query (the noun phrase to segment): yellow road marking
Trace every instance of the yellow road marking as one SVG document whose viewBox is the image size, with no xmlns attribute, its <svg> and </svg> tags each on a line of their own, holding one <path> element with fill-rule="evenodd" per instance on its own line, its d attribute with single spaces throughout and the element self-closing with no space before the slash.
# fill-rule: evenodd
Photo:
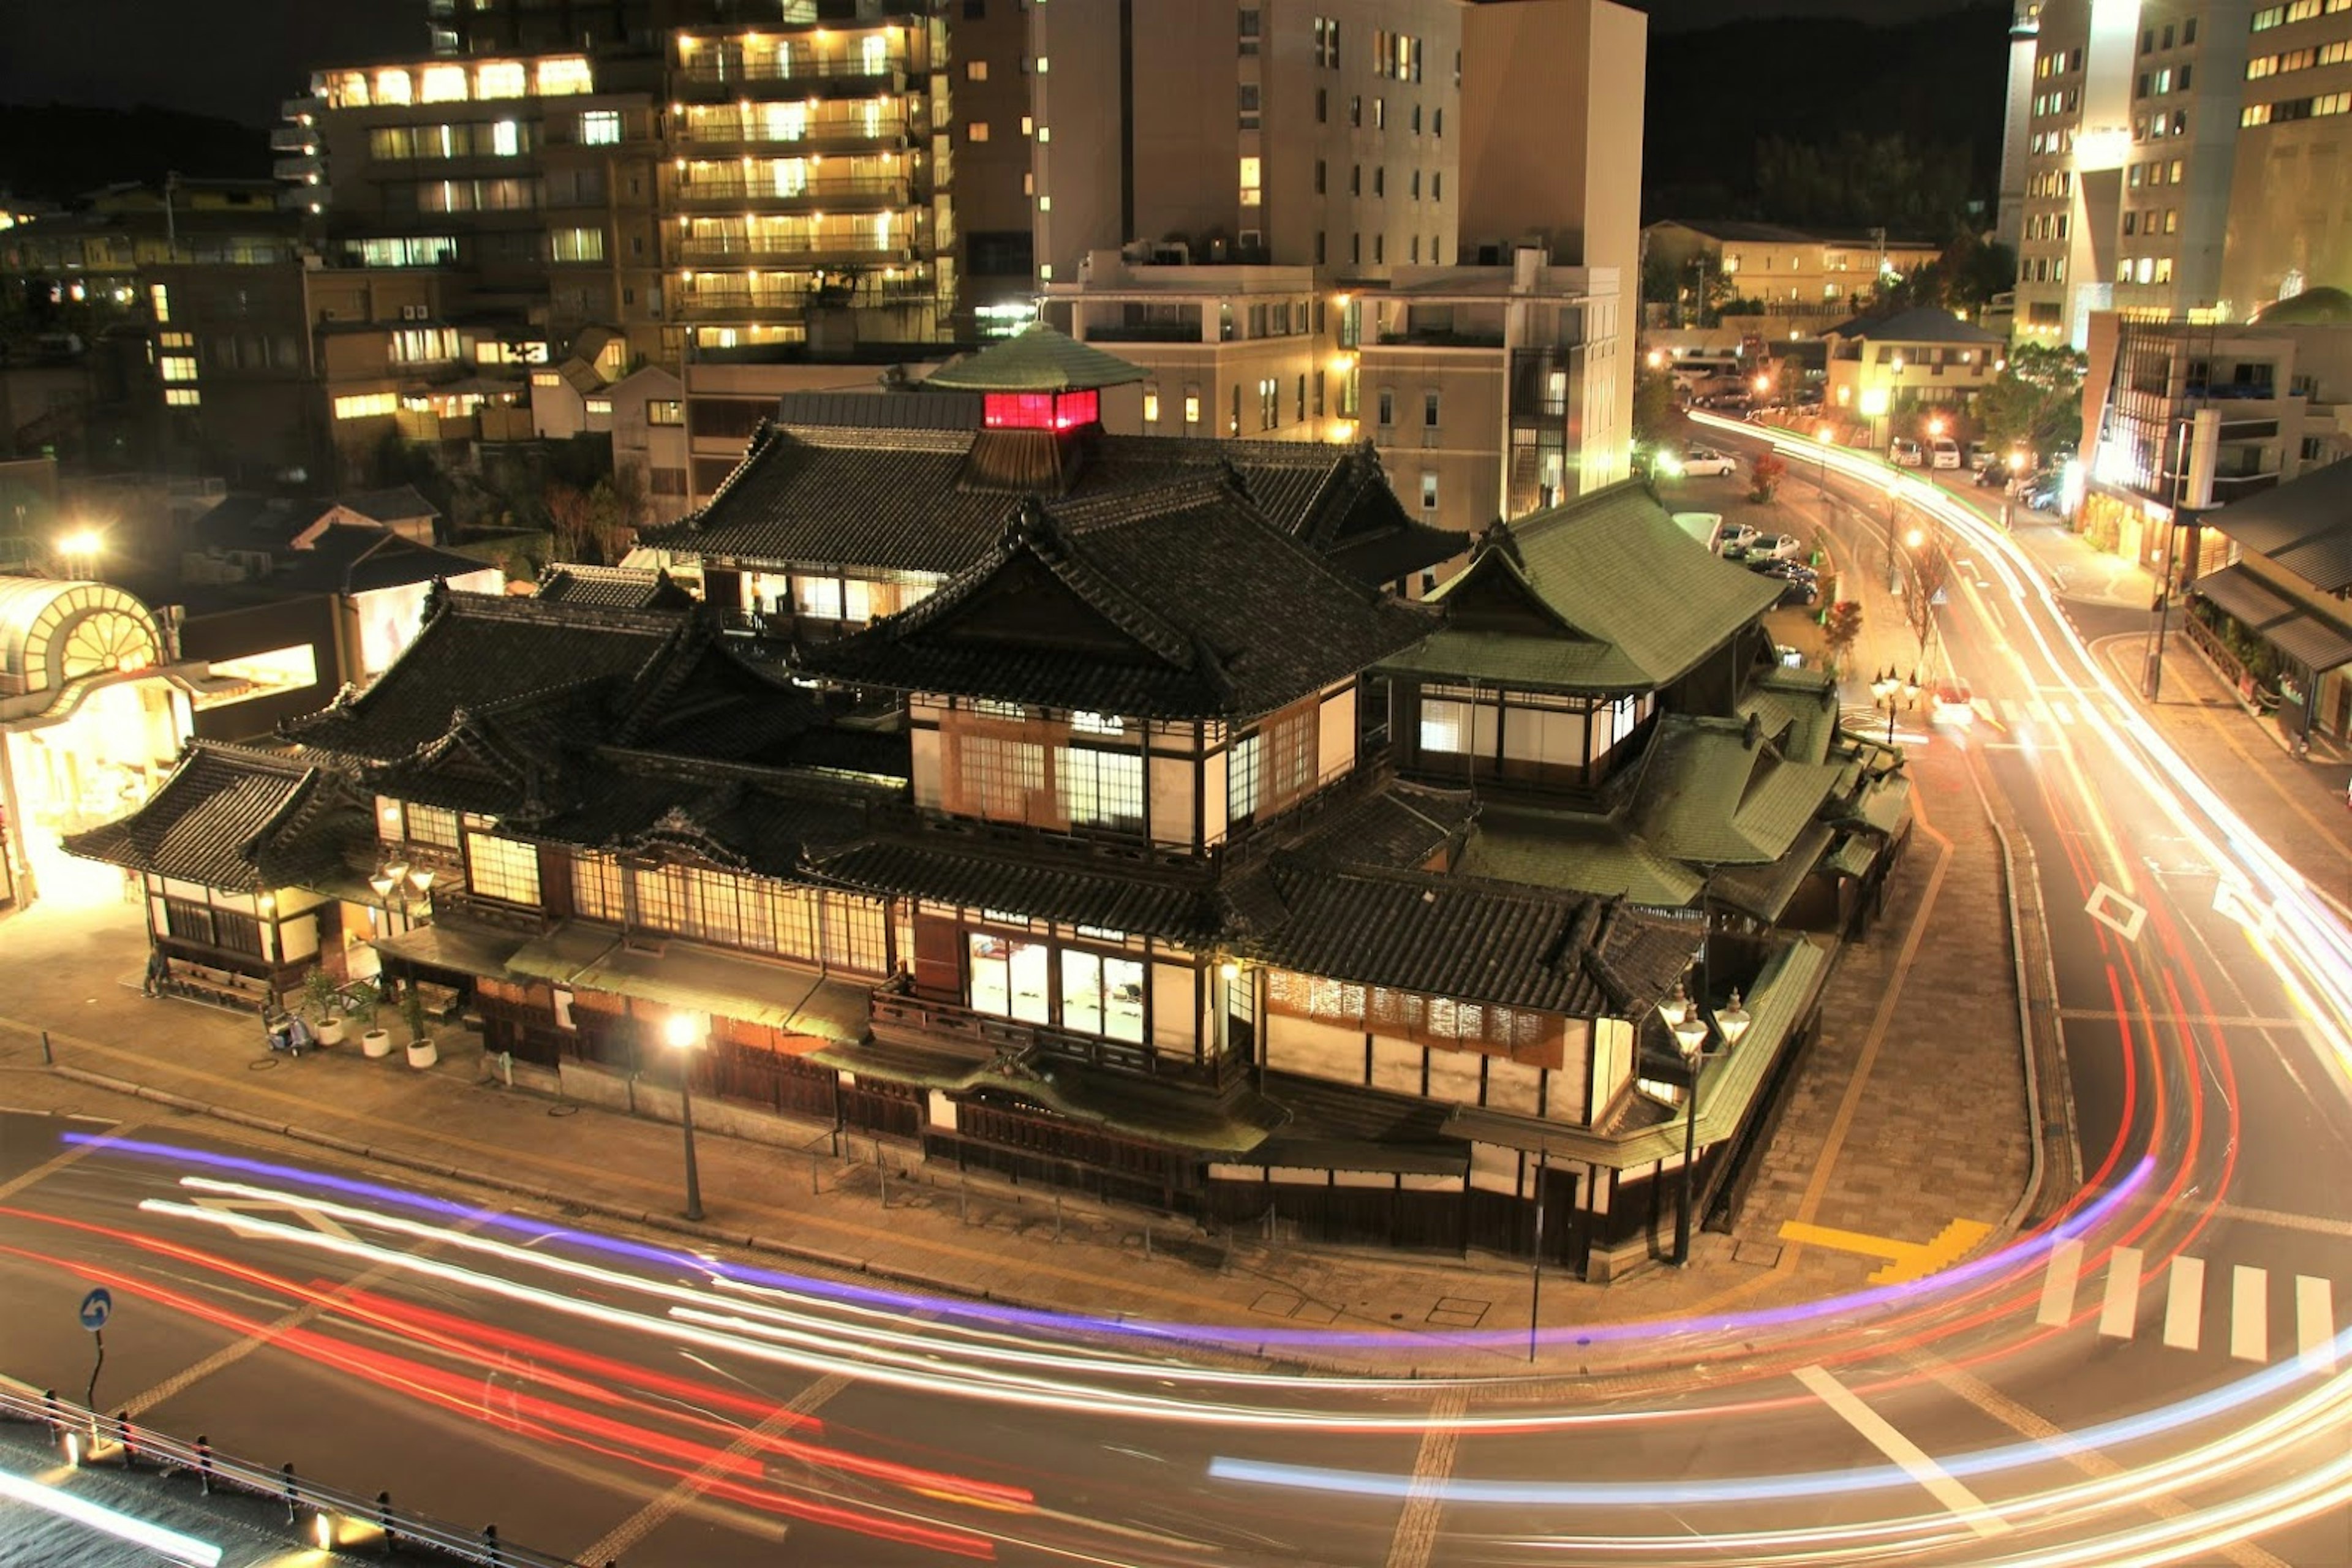
<svg viewBox="0 0 2352 1568">
<path fill-rule="evenodd" d="M 1955 1219 L 1932 1239 L 1923 1244 L 1795 1221 L 1784 1222 L 1779 1233 L 1783 1239 L 1889 1259 L 1887 1265 L 1869 1276 L 1869 1284 L 1890 1284 L 1922 1279 L 1955 1263 L 1991 1233 L 1992 1226 L 1974 1220 Z"/>
</svg>

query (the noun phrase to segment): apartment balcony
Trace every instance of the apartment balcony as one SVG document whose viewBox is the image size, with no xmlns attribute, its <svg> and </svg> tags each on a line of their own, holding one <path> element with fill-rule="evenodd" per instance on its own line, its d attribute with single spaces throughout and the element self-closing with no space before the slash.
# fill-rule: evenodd
<svg viewBox="0 0 2352 1568">
<path fill-rule="evenodd" d="M 683 206 L 721 205 L 732 211 L 879 210 L 905 207 L 910 204 L 910 183 L 905 176 L 814 176 L 790 195 L 778 193 L 772 180 L 765 182 L 731 174 L 716 177 L 679 178 L 675 186 L 675 200 Z"/>
<path fill-rule="evenodd" d="M 269 134 L 269 146 L 275 152 L 314 154 L 318 152 L 319 135 L 316 130 L 309 126 L 289 125 L 273 128 Z"/>
<path fill-rule="evenodd" d="M 675 155 L 692 157 L 703 153 L 736 154 L 753 149 L 807 149 L 827 153 L 908 150 L 913 133 L 908 118 L 895 114 L 867 121 L 854 119 L 838 124 L 811 122 L 793 135 L 776 134 L 755 115 L 749 122 L 716 123 L 709 121 L 673 131 L 667 144 Z"/>
<path fill-rule="evenodd" d="M 681 99 L 748 98 L 756 101 L 761 99 L 893 95 L 905 93 L 908 84 L 908 58 L 902 50 L 877 57 L 845 50 L 795 58 L 789 61 L 695 60 L 678 67 L 669 74 L 674 92 Z"/>
<path fill-rule="evenodd" d="M 687 237 L 674 242 L 673 256 L 677 263 L 689 267 L 741 268 L 855 262 L 871 265 L 908 265 L 915 259 L 911 247 L 903 244 L 877 245 L 841 236 L 790 236 Z"/>
<path fill-rule="evenodd" d="M 299 157 L 278 159 L 273 163 L 273 174 L 277 179 L 308 184 L 324 174 L 324 163 L 321 158 L 312 155 Z"/>
<path fill-rule="evenodd" d="M 313 95 L 307 95 L 281 100 L 280 114 L 282 119 L 296 120 L 316 116 L 323 112 L 327 106 L 325 99 Z"/>
</svg>

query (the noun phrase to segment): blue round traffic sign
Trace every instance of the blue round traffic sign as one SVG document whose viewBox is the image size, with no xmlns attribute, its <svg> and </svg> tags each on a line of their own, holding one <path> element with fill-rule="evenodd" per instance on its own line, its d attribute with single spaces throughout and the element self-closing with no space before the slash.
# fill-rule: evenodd
<svg viewBox="0 0 2352 1568">
<path fill-rule="evenodd" d="M 110 1319 L 112 1306 L 110 1292 L 103 1288 L 93 1288 L 83 1299 L 79 1310 L 79 1322 L 83 1328 L 93 1332 L 102 1329 Z"/>
</svg>

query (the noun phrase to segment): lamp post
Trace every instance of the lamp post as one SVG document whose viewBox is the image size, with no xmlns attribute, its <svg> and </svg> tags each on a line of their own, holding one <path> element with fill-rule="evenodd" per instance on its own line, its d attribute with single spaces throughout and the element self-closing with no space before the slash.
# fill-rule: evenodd
<svg viewBox="0 0 2352 1568">
<path fill-rule="evenodd" d="M 1899 676 L 1891 665 L 1871 685 L 1875 706 L 1885 710 L 1887 715 L 1886 745 L 1894 745 L 1895 718 L 1898 712 L 1908 711 L 1915 704 L 1920 689 L 1916 670 L 1906 678 Z"/>
<path fill-rule="evenodd" d="M 685 1219 L 700 1222 L 704 1217 L 699 1189 L 690 1094 L 690 1063 L 688 1054 L 701 1041 L 702 1026 L 695 1016 L 684 1013 L 672 1014 L 664 1026 L 665 1041 L 680 1055 L 678 1081 L 683 1134 L 686 1194 Z"/>
<path fill-rule="evenodd" d="M 1699 1068 L 1709 1028 L 1686 992 L 1678 992 L 1676 997 L 1660 1005 L 1662 1015 L 1665 1016 L 1685 1070 L 1685 1139 L 1673 1261 L 1678 1267 L 1687 1266 L 1693 1206 L 1696 1116 L 1699 1085 Z"/>
</svg>

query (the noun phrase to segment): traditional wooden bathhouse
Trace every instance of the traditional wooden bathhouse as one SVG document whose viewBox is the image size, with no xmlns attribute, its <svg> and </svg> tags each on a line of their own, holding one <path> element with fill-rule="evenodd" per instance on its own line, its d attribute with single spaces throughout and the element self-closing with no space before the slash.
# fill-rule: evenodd
<svg viewBox="0 0 2352 1568">
<path fill-rule="evenodd" d="M 674 1070 L 656 1042 L 679 1013 L 708 1040 L 690 1066 L 717 1113 L 756 1133 L 781 1111 L 903 1142 L 925 1154 L 1241 1225 L 1270 1214 L 1310 1237 L 1528 1250 L 1539 1227 L 1547 1255 L 1603 1277 L 1654 1251 L 1681 1159 L 1676 1059 L 1659 1009 L 1688 984 L 1719 1007 L 1739 988 L 1754 1025 L 1706 1073 L 1699 1131 L 1713 1184 L 1807 1028 L 1835 938 L 1791 935 L 1733 898 L 1728 879 L 1843 845 L 1844 813 L 1876 775 L 1841 744 L 1820 688 L 1769 672 L 1758 584 L 1686 539 L 1638 490 L 1610 491 L 1489 539 L 1460 585 L 1413 605 L 1346 564 L 1218 443 L 1112 444 L 1063 390 L 1023 401 L 941 453 L 787 436 L 835 464 L 834 543 L 775 548 L 795 609 L 756 628 L 722 586 L 750 553 L 696 555 L 710 604 L 681 604 L 653 577 L 570 573 L 530 600 L 439 595 L 415 643 L 375 685 L 286 729 L 294 761 L 372 803 L 377 856 L 432 872 L 429 921 L 378 937 L 386 964 L 466 993 L 488 1046 L 568 1094 L 623 1104 Z M 959 544 L 919 598 L 887 615 L 804 616 L 795 574 L 811 563 L 871 569 L 945 516 Z M 1589 547 L 1645 551 L 1675 583 L 1613 621 L 1570 587 L 1580 530 Z M 700 541 L 765 527 L 747 480 L 705 514 Z M 819 492 L 793 490 L 792 528 L 811 527 Z"/>
</svg>

